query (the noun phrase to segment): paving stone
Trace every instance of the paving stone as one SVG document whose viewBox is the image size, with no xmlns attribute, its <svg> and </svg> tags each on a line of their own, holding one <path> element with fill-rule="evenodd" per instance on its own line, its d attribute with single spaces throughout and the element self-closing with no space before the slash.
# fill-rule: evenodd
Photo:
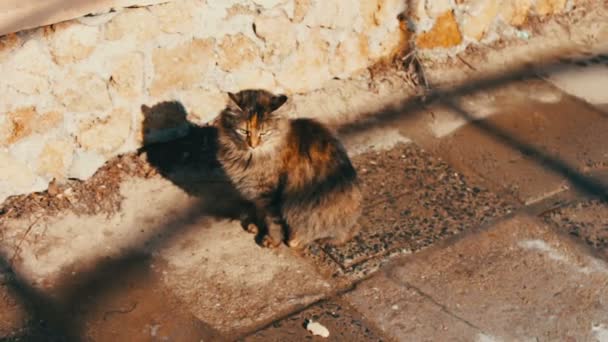
<svg viewBox="0 0 608 342">
<path fill-rule="evenodd" d="M 313 306 L 305 310 L 279 321 L 273 323 L 269 326 L 243 339 L 244 342 L 267 341 L 300 341 L 304 340 L 315 341 L 385 341 L 386 339 L 367 323 L 360 314 L 355 311 L 347 304 L 339 300 L 330 300 Z M 320 323 L 328 329 L 330 334 L 328 338 L 313 336 L 305 327 L 307 322 L 312 321 Z"/>
<path fill-rule="evenodd" d="M 498 223 L 488 229 L 478 231 L 397 261 L 376 276 L 365 281 L 343 298 L 388 335 L 400 341 L 453 341 L 553 341 L 557 340 L 587 341 L 600 340 L 608 326 L 608 264 L 590 255 L 587 249 L 564 234 L 559 234 L 541 222 L 528 216 L 519 215 Z"/>
<path fill-rule="evenodd" d="M 354 158 L 354 163 L 360 174 L 363 192 L 365 197 L 364 215 L 361 221 L 363 230 L 354 240 L 341 247 L 321 246 L 346 272 L 369 273 L 386 256 L 418 250 L 445 238 L 485 223 L 495 218 L 503 216 L 514 209 L 511 205 L 485 189 L 477 186 L 469 179 L 465 178 L 439 159 L 429 154 L 414 144 L 401 144 L 391 150 L 380 153 L 368 153 Z"/>
<path fill-rule="evenodd" d="M 190 224 L 165 248 L 158 253 L 157 260 L 167 264 L 163 278 L 164 282 L 172 291 L 196 317 L 226 335 L 231 336 L 249 332 L 297 309 L 311 304 L 325 297 L 333 291 L 333 284 L 320 276 L 306 260 L 284 246 L 274 250 L 260 247 L 254 241 L 253 235 L 245 232 L 237 222 L 219 221 L 201 219 Z"/>
<path fill-rule="evenodd" d="M 578 177 L 583 173 L 608 167 L 608 145 L 604 134 L 608 129 L 608 115 L 576 99 L 566 95 L 556 99 L 537 99 L 530 97 L 523 98 L 517 97 L 502 97 L 495 100 L 494 106 L 501 109 L 491 117 L 465 126 L 441 140 L 436 152 L 455 168 L 467 175 L 476 175 L 486 180 L 488 187 L 500 193 L 512 194 L 525 204 L 532 204 L 570 188 L 585 188 L 590 192 L 594 191 L 585 179 Z M 541 93 L 548 85 L 523 83 L 521 93 Z"/>
</svg>

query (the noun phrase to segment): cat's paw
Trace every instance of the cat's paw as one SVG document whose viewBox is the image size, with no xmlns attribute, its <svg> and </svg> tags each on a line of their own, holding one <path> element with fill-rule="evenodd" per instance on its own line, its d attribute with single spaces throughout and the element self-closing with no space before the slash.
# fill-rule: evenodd
<svg viewBox="0 0 608 342">
<path fill-rule="evenodd" d="M 295 238 L 290 240 L 287 243 L 290 248 L 300 251 L 305 249 L 306 245 L 300 240 Z"/>
<path fill-rule="evenodd" d="M 265 235 L 267 236 L 264 236 L 261 242 L 262 246 L 268 248 L 276 248 L 280 246 L 281 242 L 280 240 L 278 241 L 274 239 L 269 235 Z"/>
<path fill-rule="evenodd" d="M 252 223 L 249 223 L 245 228 L 245 230 L 249 233 L 257 235 L 259 232 L 259 228 L 256 224 Z"/>
</svg>

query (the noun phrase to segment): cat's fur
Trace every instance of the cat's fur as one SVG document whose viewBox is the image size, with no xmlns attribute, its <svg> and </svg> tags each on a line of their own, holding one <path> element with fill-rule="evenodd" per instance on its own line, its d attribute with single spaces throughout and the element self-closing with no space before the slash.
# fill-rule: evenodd
<svg viewBox="0 0 608 342">
<path fill-rule="evenodd" d="M 347 242 L 359 231 L 357 221 L 360 215 L 362 197 L 357 180 L 357 175 L 342 144 L 325 126 L 312 119 L 287 119 L 274 112 L 288 100 L 286 96 L 273 94 L 264 90 L 244 90 L 235 94 L 229 93 L 230 102 L 216 120 L 219 141 L 218 158 L 230 179 L 245 198 L 253 202 L 257 210 L 257 225 L 250 225 L 249 230 L 264 234 L 262 242 L 266 246 L 277 246 L 284 241 L 291 247 L 301 249 L 314 240 L 324 239 L 338 245 Z"/>
</svg>

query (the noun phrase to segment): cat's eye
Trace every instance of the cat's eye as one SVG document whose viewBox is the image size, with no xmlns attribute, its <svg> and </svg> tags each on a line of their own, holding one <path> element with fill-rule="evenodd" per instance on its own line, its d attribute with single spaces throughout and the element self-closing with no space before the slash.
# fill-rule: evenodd
<svg viewBox="0 0 608 342">
<path fill-rule="evenodd" d="M 249 131 L 244 129 L 237 128 L 236 131 L 239 134 L 245 136 L 249 134 Z"/>
<path fill-rule="evenodd" d="M 271 134 L 273 132 L 272 130 L 268 130 L 268 131 L 261 132 L 260 135 L 263 136 Z"/>
</svg>

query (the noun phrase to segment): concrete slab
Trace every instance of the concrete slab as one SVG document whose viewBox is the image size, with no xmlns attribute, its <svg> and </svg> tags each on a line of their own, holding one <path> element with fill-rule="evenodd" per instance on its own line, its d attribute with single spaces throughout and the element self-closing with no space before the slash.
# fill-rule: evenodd
<svg viewBox="0 0 608 342">
<path fill-rule="evenodd" d="M 443 246 L 435 247 L 396 262 L 382 273 L 362 283 L 353 291 L 345 295 L 345 299 L 366 317 L 374 322 L 386 333 L 397 340 L 406 341 L 456 340 L 471 341 L 545 341 L 566 340 L 589 341 L 598 340 L 608 325 L 608 264 L 590 255 L 585 247 L 576 243 L 565 235 L 560 235 L 539 221 L 526 216 L 517 216 Z"/>
<path fill-rule="evenodd" d="M 523 95 L 530 93 L 539 93 L 551 86 L 537 82 L 526 82 L 521 84 L 518 96 L 496 97 L 494 107 L 500 108 L 499 112 L 487 119 L 473 122 L 445 137 L 432 149 L 445 159 L 450 165 L 467 175 L 475 175 L 487 180 L 486 185 L 495 191 L 504 194 L 511 194 L 526 204 L 532 204 L 554 195 L 573 186 L 590 190 L 590 186 L 579 177 L 583 173 L 598 169 L 605 168 L 608 164 L 608 146 L 605 142 L 605 133 L 608 128 L 608 115 L 576 99 L 565 95 L 556 101 L 539 101 Z M 474 109 L 467 110 L 458 103 L 452 103 L 461 108 L 443 108 L 465 117 Z"/>
<path fill-rule="evenodd" d="M 278 316 L 282 316 L 313 303 L 328 295 L 333 289 L 332 284 L 321 277 L 305 259 L 299 257 L 286 247 L 282 247 L 278 250 L 264 249 L 255 244 L 252 236 L 244 232 L 238 223 L 214 222 L 196 221 L 169 245 L 158 253 L 157 257 L 168 265 L 163 276 L 164 282 L 194 315 L 228 336 L 251 331 L 258 327 L 269 323 Z"/>
<path fill-rule="evenodd" d="M 365 197 L 364 212 L 361 222 L 363 228 L 361 233 L 356 239 L 340 247 L 326 246 L 322 248 L 348 273 L 355 273 L 367 274 L 378 266 L 378 262 L 390 255 L 406 253 L 428 246 L 436 242 L 504 215 L 513 210 L 512 206 L 492 193 L 475 185 L 475 181 L 464 177 L 439 159 L 426 152 L 414 144 L 400 145 L 382 153 L 366 153 L 354 158 L 354 164 L 359 172 L 363 191 Z"/>
<path fill-rule="evenodd" d="M 275 322 L 271 325 L 244 338 L 243 341 L 248 342 L 267 342 L 300 341 L 304 340 L 315 341 L 387 341 L 376 328 L 371 326 L 359 313 L 355 311 L 347 304 L 339 300 L 330 300 L 313 306 L 279 321 Z M 328 329 L 329 333 L 328 337 L 315 336 L 308 331 L 305 327 L 309 321 L 318 322 Z"/>
</svg>

